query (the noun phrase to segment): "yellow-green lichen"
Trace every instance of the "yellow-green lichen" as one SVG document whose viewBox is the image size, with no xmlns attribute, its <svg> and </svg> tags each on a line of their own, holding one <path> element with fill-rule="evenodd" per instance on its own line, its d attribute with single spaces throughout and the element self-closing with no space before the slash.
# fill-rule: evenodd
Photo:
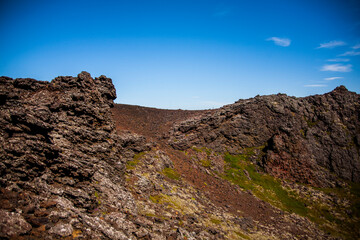
<svg viewBox="0 0 360 240">
<path fill-rule="evenodd" d="M 202 159 L 201 158 L 200 163 L 203 167 L 210 168 L 211 166 L 211 160 L 207 159 Z"/>
<path fill-rule="evenodd" d="M 215 224 L 221 224 L 222 222 L 220 219 L 216 218 L 211 218 L 210 221 Z"/>
<path fill-rule="evenodd" d="M 185 199 L 183 199 L 175 195 L 172 195 L 160 194 L 158 195 L 153 195 L 149 197 L 150 201 L 156 204 L 160 204 L 164 205 L 167 209 L 171 209 L 179 212 L 183 214 L 192 214 L 198 210 L 197 206 L 194 204 Z"/>
<path fill-rule="evenodd" d="M 139 153 L 134 155 L 133 160 L 127 162 L 126 165 L 126 169 L 132 170 L 130 169 L 135 169 L 135 167 L 139 164 L 140 160 L 146 153 L 147 152 L 141 152 Z"/>
<path fill-rule="evenodd" d="M 180 179 L 180 175 L 175 169 L 171 168 L 164 168 L 162 172 L 165 176 L 169 178 L 174 180 L 178 180 Z"/>
<path fill-rule="evenodd" d="M 100 195 L 96 190 L 94 194 L 98 204 L 100 205 L 101 204 Z"/>
<path fill-rule="evenodd" d="M 243 239 L 250 239 L 248 240 L 252 239 L 248 236 L 240 232 L 236 231 L 234 233 Z"/>
</svg>

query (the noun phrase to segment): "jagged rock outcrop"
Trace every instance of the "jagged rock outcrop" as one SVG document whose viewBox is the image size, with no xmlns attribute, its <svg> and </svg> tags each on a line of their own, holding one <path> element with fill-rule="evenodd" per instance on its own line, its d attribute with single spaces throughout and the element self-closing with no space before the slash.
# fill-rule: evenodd
<svg viewBox="0 0 360 240">
<path fill-rule="evenodd" d="M 105 235 L 112 239 L 128 239 L 127 235 L 119 229 L 114 228 L 93 212 L 101 210 L 111 212 L 111 207 L 119 211 L 132 211 L 136 209 L 132 196 L 124 187 L 124 168 L 126 160 L 138 152 L 150 149 L 144 138 L 133 134 L 117 135 L 111 117 L 110 109 L 116 96 L 115 89 L 110 78 L 103 76 L 93 79 L 89 73 L 83 72 L 76 77 L 58 77 L 50 82 L 42 82 L 31 79 L 13 79 L 5 77 L 0 77 L 0 173 L 1 193 L 0 202 L 1 206 L 0 237 L 13 237 L 26 234 L 32 238 L 45 238 L 75 236 L 87 238 Z"/>
<path fill-rule="evenodd" d="M 1 132 L 1 184 L 7 186 L 20 180 L 30 182 L 39 176 L 44 175 L 44 171 L 50 171 L 60 176 L 68 176 L 80 181 L 89 180 L 94 173 L 99 160 L 103 159 L 109 164 L 116 166 L 119 161 L 117 149 L 111 152 L 115 145 L 115 141 L 110 141 L 115 128 L 111 125 L 109 110 L 112 101 L 116 96 L 114 87 L 108 89 L 107 85 L 112 82 L 104 76 L 92 79 L 88 73 L 82 72 L 77 78 L 69 77 L 59 77 L 50 82 L 41 82 L 31 79 L 18 79 L 14 80 L 6 78 L 1 79 Z M 121 181 L 118 176 L 123 172 L 123 166 L 118 166 L 118 173 L 113 178 Z"/>
<path fill-rule="evenodd" d="M 233 104 L 225 106 L 214 112 L 201 117 L 190 119 L 174 126 L 170 133 L 170 143 L 174 148 L 184 150 L 194 145 L 208 147 L 218 152 L 229 152 L 233 154 L 240 154 L 245 148 L 262 147 L 262 151 L 257 152 L 257 159 L 266 171 L 277 177 L 322 186 L 334 186 L 340 183 L 333 174 L 334 173 L 338 178 L 360 183 L 360 96 L 353 92 L 349 92 L 344 86 L 340 86 L 330 93 L 302 98 L 289 97 L 283 94 L 256 97 L 248 100 L 240 100 Z"/>
</svg>

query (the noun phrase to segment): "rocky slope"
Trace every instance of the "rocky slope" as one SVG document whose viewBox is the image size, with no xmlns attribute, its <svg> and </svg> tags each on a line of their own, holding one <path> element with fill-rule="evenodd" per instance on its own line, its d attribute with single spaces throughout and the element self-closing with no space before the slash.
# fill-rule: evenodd
<svg viewBox="0 0 360 240">
<path fill-rule="evenodd" d="M 117 130 L 124 131 L 130 131 L 147 137 L 155 141 L 163 139 L 168 133 L 171 128 L 175 122 L 183 121 L 192 117 L 211 112 L 212 111 L 196 110 L 167 110 L 152 108 L 137 106 L 122 104 L 116 104 L 112 110 Z"/>
<path fill-rule="evenodd" d="M 197 118 L 190 119 L 175 126 L 172 130 L 170 142 L 175 148 L 182 150 L 187 149 L 194 145 L 211 148 L 218 152 L 237 154 L 242 153 L 244 149 L 258 147 L 261 151 L 257 152 L 256 160 L 267 172 L 276 177 L 324 187 L 341 185 L 341 180 L 345 180 L 360 183 L 360 96 L 354 92 L 350 92 L 342 86 L 327 94 L 300 98 L 290 97 L 282 94 L 267 96 L 258 96 L 252 99 L 238 101 L 234 104 L 226 106 L 213 113 Z"/>
<path fill-rule="evenodd" d="M 114 105 L 115 90 L 110 79 L 103 76 L 94 79 L 85 71 L 74 77 L 58 77 L 50 82 L 42 82 L 31 79 L 13 79 L 0 76 L 0 191 L 0 238 L 11 239 L 357 239 L 360 234 L 356 227 L 359 223 L 359 161 L 359 96 L 341 87 L 326 95 L 297 99 L 282 95 L 260 97 L 241 101 L 214 111 L 183 111 L 148 109 L 136 106 Z M 337 188 L 315 188 L 314 186 L 332 186 Z"/>
</svg>

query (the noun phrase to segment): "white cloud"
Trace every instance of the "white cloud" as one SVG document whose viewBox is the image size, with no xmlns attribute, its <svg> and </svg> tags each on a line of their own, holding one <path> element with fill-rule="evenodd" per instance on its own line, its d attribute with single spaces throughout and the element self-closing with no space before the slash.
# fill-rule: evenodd
<svg viewBox="0 0 360 240">
<path fill-rule="evenodd" d="M 360 54 L 359 50 L 358 52 L 354 51 L 348 51 L 344 53 L 337 56 L 355 56 L 360 55 Z"/>
<path fill-rule="evenodd" d="M 329 78 L 324 78 L 324 80 L 330 81 L 338 79 L 342 79 L 344 77 L 327 77 Z"/>
<path fill-rule="evenodd" d="M 339 46 L 343 46 L 347 44 L 346 43 L 342 41 L 332 41 L 325 43 L 321 43 L 319 47 L 317 47 L 317 49 L 322 48 L 334 48 Z"/>
<path fill-rule="evenodd" d="M 288 47 L 291 43 L 291 40 L 287 38 L 280 38 L 276 37 L 272 37 L 265 40 L 269 41 L 273 41 L 276 45 L 284 47 Z"/>
<path fill-rule="evenodd" d="M 339 64 L 326 64 L 322 66 L 321 71 L 326 71 L 343 72 L 348 72 L 352 71 L 351 67 L 353 66 L 350 64 L 345 65 Z"/>
<path fill-rule="evenodd" d="M 351 48 L 355 49 L 359 49 L 360 47 L 360 43 L 359 43 L 355 45 Z"/>
<path fill-rule="evenodd" d="M 310 85 L 304 85 L 304 87 L 325 87 L 328 85 L 322 84 L 314 84 Z"/>
<path fill-rule="evenodd" d="M 333 59 L 329 59 L 326 61 L 333 62 L 346 62 L 350 61 L 350 59 L 342 58 L 337 58 Z"/>
</svg>

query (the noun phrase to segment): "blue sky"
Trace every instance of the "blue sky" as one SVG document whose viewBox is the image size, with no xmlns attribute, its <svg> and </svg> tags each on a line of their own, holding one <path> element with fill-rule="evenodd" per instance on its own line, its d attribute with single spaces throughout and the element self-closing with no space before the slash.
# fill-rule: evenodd
<svg viewBox="0 0 360 240">
<path fill-rule="evenodd" d="M 121 1 L 79 1 L 0 0 L 0 76 L 19 77 L 29 77 L 41 80 L 50 80 L 59 75 L 75 76 L 83 70 L 90 72 L 93 77 L 104 75 L 113 79 L 118 98 L 114 102 L 170 109 L 197 109 L 214 108 L 258 95 L 282 93 L 299 97 L 328 92 L 340 85 L 344 85 L 350 90 L 360 93 L 360 0 L 283 0 L 223 1 L 207 0 L 141 1 L 137 0 Z"/>
</svg>

